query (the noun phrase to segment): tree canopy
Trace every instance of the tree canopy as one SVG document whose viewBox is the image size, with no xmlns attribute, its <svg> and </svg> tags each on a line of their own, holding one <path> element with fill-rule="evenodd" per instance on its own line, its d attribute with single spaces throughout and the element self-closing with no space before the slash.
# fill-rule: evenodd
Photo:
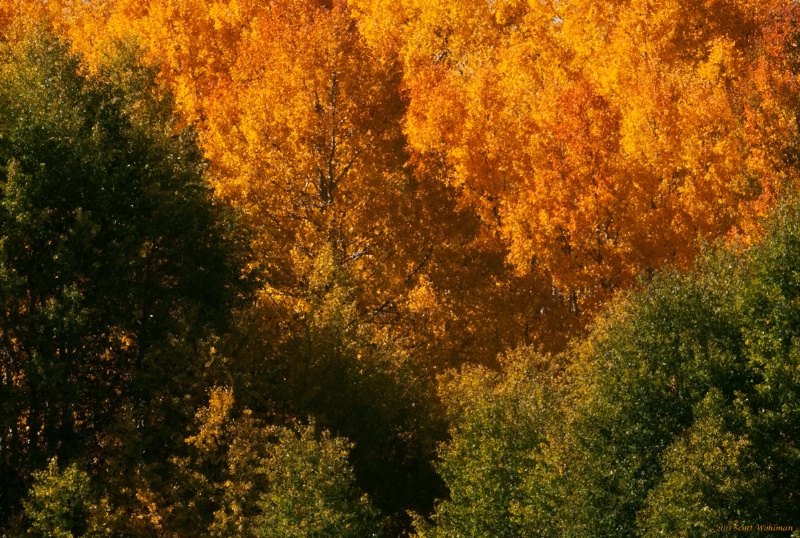
<svg viewBox="0 0 800 538">
<path fill-rule="evenodd" d="M 551 363 L 530 352 L 514 355 L 501 375 L 469 369 L 446 384 L 446 399 L 457 413 L 451 427 L 452 439 L 440 449 L 442 475 L 452 493 L 438 504 L 433 527 L 420 518 L 416 524 L 419 536 L 491 535 L 496 536 L 697 536 L 730 529 L 773 525 L 796 532 L 799 497 L 794 492 L 800 454 L 794 442 L 800 426 L 797 404 L 800 391 L 797 345 L 800 242 L 800 206 L 791 202 L 769 223 L 767 238 L 747 249 L 711 249 L 689 273 L 665 272 L 641 289 L 617 300 L 598 318 L 589 335 Z"/>
<path fill-rule="evenodd" d="M 222 327 L 235 295 L 242 256 L 227 237 L 231 221 L 201 179 L 205 165 L 190 128 L 177 129 L 168 99 L 152 85 L 152 72 L 135 66 L 113 66 L 103 79 L 80 75 L 77 60 L 59 40 L 41 34 L 17 45 L 3 45 L 0 72 L 0 301 L 4 309 L 0 322 L 2 366 L 2 493 L 0 507 L 4 512 L 18 504 L 26 473 L 43 464 L 46 457 L 96 453 L 111 440 L 104 437 L 123 409 L 130 409 L 134 421 L 160 430 L 162 421 L 176 420 L 172 394 L 191 393 L 201 376 L 196 369 L 195 346 L 211 327 Z"/>
<path fill-rule="evenodd" d="M 791 0 L 426 1 L 414 0 L 0 0 L 0 484 L 0 534 L 166 536 L 541 536 L 696 535 L 733 525 L 800 525 L 792 480 L 797 474 L 796 257 L 798 212 L 798 3 Z"/>
</svg>

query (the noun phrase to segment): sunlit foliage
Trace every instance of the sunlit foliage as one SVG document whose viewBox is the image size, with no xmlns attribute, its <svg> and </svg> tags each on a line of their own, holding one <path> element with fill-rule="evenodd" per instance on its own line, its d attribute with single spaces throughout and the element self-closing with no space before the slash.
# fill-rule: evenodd
<svg viewBox="0 0 800 538">
<path fill-rule="evenodd" d="M 694 535 L 726 523 L 790 521 L 798 502 L 789 485 L 797 473 L 795 398 L 797 383 L 795 258 L 798 161 L 798 4 L 790 0 L 542 0 L 210 0 L 0 0 L 0 484 L 0 533 L 52 535 L 286 535 L 487 536 Z"/>
</svg>

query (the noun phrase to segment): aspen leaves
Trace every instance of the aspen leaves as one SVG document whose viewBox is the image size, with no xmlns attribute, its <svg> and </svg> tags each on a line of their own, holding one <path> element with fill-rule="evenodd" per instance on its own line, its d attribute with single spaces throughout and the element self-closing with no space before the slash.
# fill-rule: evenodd
<svg viewBox="0 0 800 538">
<path fill-rule="evenodd" d="M 401 267 L 416 266 L 441 239 L 436 234 L 459 218 L 442 208 L 431 182 L 444 183 L 449 203 L 480 218 L 490 253 L 502 248 L 517 276 L 531 274 L 545 285 L 530 296 L 533 302 L 559 297 L 570 312 L 591 312 L 638 276 L 667 265 L 687 267 L 703 242 L 733 235 L 747 242 L 759 235 L 761 218 L 790 189 L 791 156 L 796 148 L 794 53 L 794 3 L 756 0 L 567 2 L 371 0 L 282 2 L 161 0 L 139 3 L 112 0 L 91 6 L 70 5 L 61 18 L 49 15 L 88 57 L 115 39 L 134 38 L 159 67 L 186 119 L 197 123 L 219 195 L 243 209 L 256 233 L 253 248 L 262 256 L 268 296 L 285 298 L 303 289 L 318 251 L 328 242 L 363 285 L 365 310 L 380 308 L 387 292 L 397 306 L 417 284 Z"/>
</svg>

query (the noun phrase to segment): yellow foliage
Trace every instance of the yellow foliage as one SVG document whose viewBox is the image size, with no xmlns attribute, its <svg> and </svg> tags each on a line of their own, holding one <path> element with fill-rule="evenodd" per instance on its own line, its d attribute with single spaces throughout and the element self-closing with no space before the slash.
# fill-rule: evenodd
<svg viewBox="0 0 800 538">
<path fill-rule="evenodd" d="M 95 67 L 118 41 L 137 41 L 149 62 L 157 63 L 185 118 L 197 124 L 217 193 L 241 209 L 256 233 L 253 245 L 258 260 L 251 266 L 266 275 L 261 304 L 270 306 L 266 318 L 285 318 L 306 313 L 318 254 L 331 247 L 334 265 L 350 274 L 362 317 L 394 325 L 397 336 L 428 347 L 442 336 L 473 342 L 485 319 L 500 320 L 505 305 L 518 300 L 528 307 L 481 333 L 485 342 L 493 332 L 504 345 L 561 338 L 548 331 L 581 312 L 592 312 L 616 290 L 663 265 L 686 266 L 704 240 L 735 235 L 744 240 L 759 233 L 759 221 L 790 186 L 792 177 L 784 157 L 792 153 L 798 131 L 794 113 L 797 90 L 790 57 L 794 4 L 788 0 L 726 0 L 500 1 L 355 0 L 262 2 L 254 0 L 110 0 L 6 3 L 0 4 L 0 27 L 18 19 L 50 20 Z M 456 251 L 466 247 L 482 270 L 464 267 Z M 436 313 L 438 329 L 424 336 L 423 312 Z M 420 302 L 420 289 L 437 290 Z M 468 212 L 481 220 L 466 225 Z"/>
<path fill-rule="evenodd" d="M 738 230 L 757 232 L 758 219 L 783 188 L 786 167 L 775 157 L 784 154 L 795 140 L 796 125 L 778 118 L 790 116 L 791 103 L 753 76 L 765 62 L 781 72 L 768 45 L 775 30 L 768 28 L 789 3 L 725 0 L 709 2 L 589 1 L 510 3 L 449 2 L 441 4 L 405 0 L 392 10 L 394 33 L 365 22 L 362 29 L 373 42 L 391 41 L 404 66 L 404 81 L 411 97 L 405 125 L 412 148 L 425 154 L 443 153 L 449 168 L 447 180 L 489 225 L 496 225 L 509 247 L 509 260 L 523 273 L 536 268 L 551 276 L 555 287 L 591 309 L 617 288 L 629 284 L 637 274 L 669 264 L 686 265 L 700 242 Z M 385 3 L 352 1 L 362 10 L 361 20 L 373 21 L 388 11 Z"/>
<path fill-rule="evenodd" d="M 222 437 L 234 403 L 233 391 L 226 387 L 218 387 L 211 390 L 209 394 L 209 404 L 197 412 L 196 417 L 200 427 L 197 434 L 186 439 L 187 443 L 193 445 L 201 450 L 210 450 L 215 447 Z"/>
</svg>

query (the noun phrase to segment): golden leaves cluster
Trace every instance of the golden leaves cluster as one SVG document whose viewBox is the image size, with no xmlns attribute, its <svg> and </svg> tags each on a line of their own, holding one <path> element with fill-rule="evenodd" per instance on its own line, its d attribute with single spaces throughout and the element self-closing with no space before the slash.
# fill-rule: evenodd
<svg viewBox="0 0 800 538">
<path fill-rule="evenodd" d="M 157 63 L 185 118 L 197 124 L 218 194 L 240 207 L 256 233 L 253 246 L 267 282 L 262 298 L 289 314 L 307 311 L 309 284 L 320 256 L 328 256 L 352 278 L 360 310 L 372 320 L 405 320 L 407 331 L 429 332 L 428 341 L 499 338 L 491 354 L 507 345 L 556 338 L 551 330 L 578 312 L 590 312 L 637 276 L 669 264 L 685 267 L 705 240 L 734 235 L 746 239 L 758 233 L 760 219 L 792 185 L 791 156 L 796 150 L 795 4 L 787 0 L 612 0 L 523 1 L 323 0 L 260 1 L 252 0 L 109 0 L 2 3 L 0 20 L 18 17 L 20 8 L 51 19 L 93 63 L 101 62 L 104 50 L 121 40 L 135 40 L 149 60 Z"/>
<path fill-rule="evenodd" d="M 352 0 L 362 8 L 362 28 L 372 42 L 402 59 L 410 100 L 405 126 L 412 147 L 423 154 L 442 153 L 449 165 L 448 182 L 458 188 L 465 203 L 477 209 L 486 222 L 495 222 L 510 248 L 509 260 L 521 271 L 545 271 L 559 290 L 576 295 L 578 302 L 589 307 L 642 272 L 670 264 L 685 265 L 701 242 L 733 232 L 756 233 L 758 220 L 786 188 L 787 166 L 782 159 L 796 143 L 796 125 L 789 96 L 797 94 L 786 53 L 791 45 L 791 2 L 725 0 L 652 2 L 648 0 L 529 2 L 485 2 L 457 1 L 433 4 L 412 0 L 392 2 Z"/>
</svg>

